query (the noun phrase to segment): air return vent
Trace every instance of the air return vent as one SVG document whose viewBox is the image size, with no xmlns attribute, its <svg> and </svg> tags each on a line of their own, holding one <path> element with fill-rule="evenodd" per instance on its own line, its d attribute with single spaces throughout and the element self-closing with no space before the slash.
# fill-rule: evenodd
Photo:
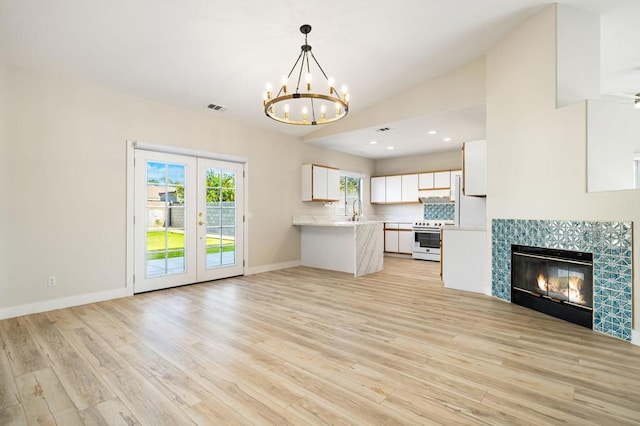
<svg viewBox="0 0 640 426">
<path fill-rule="evenodd" d="M 227 108 L 226 107 L 214 104 L 210 104 L 206 107 L 215 111 L 223 112 L 227 110 Z"/>
<path fill-rule="evenodd" d="M 375 131 L 377 132 L 385 132 L 391 130 L 391 129 L 387 127 L 382 127 L 384 128 L 380 128 Z"/>
</svg>

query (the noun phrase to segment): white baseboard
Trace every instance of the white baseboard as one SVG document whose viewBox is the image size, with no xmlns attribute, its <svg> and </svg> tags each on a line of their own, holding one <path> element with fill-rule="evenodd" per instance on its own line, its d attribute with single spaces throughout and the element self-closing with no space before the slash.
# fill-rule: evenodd
<svg viewBox="0 0 640 426">
<path fill-rule="evenodd" d="M 37 313 L 76 306 L 113 299 L 127 296 L 125 287 L 118 289 L 56 299 L 16 306 L 14 307 L 0 309 L 0 320 L 10 318 Z"/>
<path fill-rule="evenodd" d="M 640 330 L 632 330 L 631 341 L 631 343 L 637 346 L 640 346 Z"/>
<path fill-rule="evenodd" d="M 274 264 L 264 265 L 253 267 L 249 267 L 245 269 L 245 275 L 251 275 L 260 273 L 267 272 L 294 267 L 301 266 L 301 260 L 294 261 L 286 262 Z"/>
</svg>

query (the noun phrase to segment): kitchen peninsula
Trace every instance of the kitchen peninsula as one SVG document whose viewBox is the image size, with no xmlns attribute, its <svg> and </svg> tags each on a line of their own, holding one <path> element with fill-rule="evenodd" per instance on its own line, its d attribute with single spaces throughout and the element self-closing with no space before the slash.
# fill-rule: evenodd
<svg viewBox="0 0 640 426">
<path fill-rule="evenodd" d="M 305 216 L 293 218 L 293 225 L 301 226 L 301 259 L 302 265 L 312 267 L 350 273 L 357 277 L 383 270 L 384 242 L 383 223 L 375 221 L 333 221 L 329 218 L 322 218 Z"/>
</svg>

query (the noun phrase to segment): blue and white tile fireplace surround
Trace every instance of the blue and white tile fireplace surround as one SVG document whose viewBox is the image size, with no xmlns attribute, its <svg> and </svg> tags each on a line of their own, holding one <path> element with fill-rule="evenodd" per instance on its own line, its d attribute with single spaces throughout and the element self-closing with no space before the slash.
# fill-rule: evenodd
<svg viewBox="0 0 640 426">
<path fill-rule="evenodd" d="M 632 334 L 632 288 L 633 284 L 632 261 L 632 222 L 613 222 L 538 220 L 494 219 L 492 223 L 492 296 L 511 302 L 511 248 L 512 244 L 587 252 L 593 253 L 593 330 L 601 332 L 630 342 Z"/>
</svg>

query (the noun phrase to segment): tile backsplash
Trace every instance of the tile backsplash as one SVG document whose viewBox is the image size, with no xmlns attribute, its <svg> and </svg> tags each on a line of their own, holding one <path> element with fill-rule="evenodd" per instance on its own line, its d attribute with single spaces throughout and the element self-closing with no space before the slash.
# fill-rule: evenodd
<svg viewBox="0 0 640 426">
<path fill-rule="evenodd" d="M 626 340 L 631 340 L 632 320 L 632 222 L 602 222 L 580 221 L 534 220 L 494 219 L 492 223 L 492 295 L 510 302 L 511 262 L 511 245 L 514 244 L 588 252 L 593 253 L 594 257 L 593 267 L 594 271 L 593 330 Z"/>
<path fill-rule="evenodd" d="M 454 220 L 455 210 L 455 205 L 452 203 L 424 203 L 424 220 Z"/>
</svg>

